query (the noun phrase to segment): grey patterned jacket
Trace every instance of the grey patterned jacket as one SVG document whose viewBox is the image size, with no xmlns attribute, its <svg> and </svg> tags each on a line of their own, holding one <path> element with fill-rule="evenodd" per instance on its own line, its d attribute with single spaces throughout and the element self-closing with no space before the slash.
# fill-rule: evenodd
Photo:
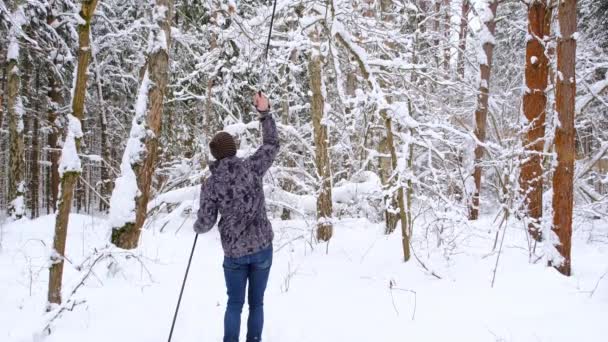
<svg viewBox="0 0 608 342">
<path fill-rule="evenodd" d="M 271 224 L 266 215 L 265 200 L 263 189 L 263 176 L 272 164 L 279 150 L 279 141 L 275 122 L 270 114 L 266 114 L 260 119 L 263 133 L 263 144 L 254 154 L 247 158 L 230 157 L 217 161 L 210 165 L 211 176 L 202 184 L 200 199 L 200 206 L 194 228 L 196 233 L 205 233 L 211 230 L 217 221 L 218 210 L 221 217 L 218 226 L 225 255 L 229 257 L 239 257 L 257 252 L 271 246 L 274 235 Z"/>
</svg>

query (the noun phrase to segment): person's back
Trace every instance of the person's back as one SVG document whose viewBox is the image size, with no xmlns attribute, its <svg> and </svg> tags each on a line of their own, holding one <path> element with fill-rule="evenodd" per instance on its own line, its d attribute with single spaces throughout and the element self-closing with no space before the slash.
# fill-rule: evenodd
<svg viewBox="0 0 608 342">
<path fill-rule="evenodd" d="M 248 159 L 243 159 L 236 157 L 229 157 L 216 162 L 210 167 L 212 175 L 208 180 L 217 201 L 217 207 L 221 218 L 218 226 L 221 236 L 222 243 L 226 256 L 233 257 L 238 257 L 256 252 L 271 245 L 273 237 L 272 229 L 266 214 L 265 202 L 264 198 L 262 176 L 252 170 L 254 164 Z"/>
<path fill-rule="evenodd" d="M 249 293 L 248 297 L 249 311 L 247 341 L 261 341 L 263 322 L 263 298 L 272 262 L 272 241 L 274 236 L 271 224 L 266 215 L 265 201 L 263 189 L 263 176 L 272 164 L 279 150 L 279 144 L 275 121 L 268 112 L 269 106 L 268 101 L 264 96 L 257 94 L 255 100 L 256 109 L 260 112 L 260 118 L 263 134 L 263 145 L 250 157 L 243 159 L 236 157 L 236 145 L 232 136 L 225 132 L 216 134 L 210 144 L 211 153 L 217 160 L 210 165 L 211 176 L 202 184 L 200 206 L 194 228 L 197 233 L 204 233 L 212 229 L 217 220 L 218 211 L 221 216 L 218 226 L 225 256 L 223 265 L 228 295 L 228 301 L 224 323 L 224 342 L 238 342 L 240 327 L 240 318 L 245 296 L 245 288 L 249 281 Z"/>
</svg>

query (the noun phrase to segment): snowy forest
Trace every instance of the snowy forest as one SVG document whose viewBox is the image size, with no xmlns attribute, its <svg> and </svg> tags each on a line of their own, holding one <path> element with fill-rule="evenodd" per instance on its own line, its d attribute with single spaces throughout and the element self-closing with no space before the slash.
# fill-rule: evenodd
<svg viewBox="0 0 608 342">
<path fill-rule="evenodd" d="M 229 132 L 237 141 L 239 158 L 251 155 L 262 141 L 253 98 L 260 90 L 269 96 L 280 139 L 280 152 L 263 182 L 268 214 L 273 224 L 275 260 L 266 296 L 266 341 L 497 341 L 607 341 L 608 301 L 608 0 L 137 0 L 0 0 L 0 341 L 156 341 L 166 339 L 190 249 L 200 190 L 213 161 L 208 144 L 217 131 Z M 225 297 L 218 229 L 200 237 L 177 322 L 174 341 L 220 341 Z"/>
</svg>

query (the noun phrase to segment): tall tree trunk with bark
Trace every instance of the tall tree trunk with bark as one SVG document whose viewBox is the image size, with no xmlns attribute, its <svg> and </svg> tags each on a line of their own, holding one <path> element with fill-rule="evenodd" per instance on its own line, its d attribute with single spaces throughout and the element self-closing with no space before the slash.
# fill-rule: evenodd
<svg viewBox="0 0 608 342">
<path fill-rule="evenodd" d="M 6 68 L 7 62 L 3 52 L 5 51 L 0 50 L 0 72 L 2 73 L 2 77 L 0 79 L 0 129 L 2 128 L 4 116 L 4 100 L 5 92 L 6 72 Z"/>
<path fill-rule="evenodd" d="M 8 73 L 7 84 L 7 108 L 9 135 L 9 160 L 10 170 L 8 176 L 8 215 L 14 219 L 21 219 L 25 214 L 25 167 L 24 144 L 24 123 L 23 118 L 24 112 L 24 108 L 20 93 L 21 72 L 19 64 L 20 55 L 19 38 L 21 34 L 21 30 L 26 21 L 24 11 L 20 1 L 18 0 L 13 3 L 12 12 L 12 26 L 9 33 L 9 45 L 7 55 L 7 69 Z"/>
<path fill-rule="evenodd" d="M 53 62 L 53 67 L 49 68 L 47 76 L 48 85 L 47 94 L 48 98 L 47 115 L 47 119 L 49 126 L 47 137 L 47 157 L 51 167 L 47 169 L 48 174 L 47 179 L 47 213 L 56 212 L 59 192 L 59 183 L 60 179 L 59 170 L 59 164 L 60 152 L 58 143 L 60 139 L 60 129 L 57 122 L 60 110 L 64 105 L 64 98 L 62 92 L 62 87 L 60 73 L 63 69 L 63 59 L 57 58 L 61 55 L 60 51 L 49 51 L 49 59 Z M 49 7 L 47 10 L 47 24 L 52 25 L 56 20 L 54 7 L 54 3 L 49 3 Z"/>
<path fill-rule="evenodd" d="M 32 135 L 31 158 L 30 187 L 31 194 L 30 198 L 31 202 L 30 206 L 31 210 L 31 217 L 35 218 L 39 216 L 40 198 L 40 188 L 39 145 L 39 123 L 40 97 L 40 69 L 37 69 L 35 79 L 36 99 L 35 97 L 34 114 L 32 120 Z"/>
<path fill-rule="evenodd" d="M 398 208 L 397 196 L 387 192 L 394 190 L 395 182 L 394 172 L 392 160 L 392 150 L 394 150 L 393 141 L 393 137 L 384 136 L 379 145 L 379 150 L 383 156 L 379 157 L 378 172 L 385 191 L 384 198 L 384 204 L 385 208 L 384 212 L 385 226 L 385 234 L 391 234 L 396 228 L 400 218 Z M 386 118 L 386 110 L 383 110 L 382 117 Z"/>
<path fill-rule="evenodd" d="M 494 39 L 496 24 L 495 20 L 498 4 L 498 0 L 486 0 L 488 1 L 481 10 L 481 18 L 483 21 L 480 37 L 483 50 L 484 53 L 479 57 L 480 69 L 480 81 L 477 108 L 475 112 L 475 135 L 480 143 L 485 142 L 486 134 L 486 124 L 488 111 L 489 95 L 489 88 L 493 56 L 493 52 L 495 44 L 495 37 Z M 476 143 L 474 155 L 475 155 L 475 162 L 473 175 L 474 183 L 474 188 L 471 201 L 469 204 L 469 219 L 473 220 L 477 220 L 479 215 L 480 197 L 482 168 L 481 164 L 484 154 L 484 147 Z"/>
<path fill-rule="evenodd" d="M 310 88 L 312 92 L 311 107 L 314 136 L 317 172 L 320 178 L 320 183 L 317 200 L 317 238 L 322 241 L 329 241 L 333 235 L 332 212 L 332 184 L 331 171 L 328 150 L 328 144 L 327 127 L 324 121 L 325 112 L 324 108 L 325 104 L 325 100 L 322 91 L 321 56 L 314 52 L 310 59 L 309 66 Z"/>
<path fill-rule="evenodd" d="M 61 304 L 62 279 L 67 231 L 75 186 L 82 171 L 78 154 L 80 141 L 83 137 L 81 123 L 84 118 L 84 109 L 88 76 L 88 68 L 91 55 L 90 40 L 91 21 L 97 4 L 97 0 L 82 0 L 80 13 L 81 21 L 78 27 L 79 45 L 78 62 L 72 102 L 72 115 L 68 115 L 68 127 L 67 134 L 62 151 L 59 169 L 61 180 L 61 191 L 56 215 L 54 240 L 53 244 L 54 252 L 51 257 L 52 265 L 50 269 L 48 293 L 48 302 L 52 304 Z"/>
<path fill-rule="evenodd" d="M 446 73 L 449 73 L 450 68 L 451 50 L 451 44 L 450 40 L 451 32 L 450 33 L 451 27 L 451 0 L 443 0 L 444 22 L 444 35 L 447 40 L 445 43 L 444 50 L 443 67 Z"/>
<path fill-rule="evenodd" d="M 60 156 L 58 140 L 59 140 L 59 128 L 56 123 L 58 117 L 58 113 L 63 104 L 64 101 L 59 84 L 53 70 L 48 77 L 48 92 L 49 102 L 47 112 L 47 117 L 50 127 L 48 134 L 48 140 L 47 145 L 49 150 L 48 157 L 50 162 L 49 179 L 49 187 L 48 191 L 50 195 L 50 200 L 47 206 L 50 207 L 53 212 L 56 210 L 58 197 L 60 176 L 59 175 L 59 160 Z"/>
<path fill-rule="evenodd" d="M 554 266 L 559 272 L 567 276 L 571 276 L 571 245 L 573 201 L 573 180 L 575 153 L 575 130 L 574 126 L 575 108 L 576 84 L 575 66 L 576 62 L 576 41 L 577 23 L 576 0 L 562 0 L 558 7 L 559 34 L 557 46 L 557 81 L 556 108 L 559 124 L 556 128 L 555 137 L 555 145 L 557 157 L 557 164 L 553 178 L 553 230 L 559 239 L 559 243 L 556 247 L 563 259 L 550 261 L 550 265 Z"/>
<path fill-rule="evenodd" d="M 545 122 L 547 98 L 545 92 L 548 81 L 548 62 L 545 52 L 546 38 L 549 32 L 545 30 L 549 28 L 545 23 L 546 0 L 535 0 L 529 4 L 528 13 L 528 39 L 526 47 L 526 59 L 525 72 L 526 90 L 523 97 L 523 111 L 527 121 L 526 133 L 523 138 L 523 145 L 526 151 L 520 174 L 520 183 L 530 221 L 528 228 L 529 232 L 534 239 L 540 240 L 541 236 L 539 224 L 543 209 L 542 202 L 543 185 L 542 154 L 544 146 Z"/>
<path fill-rule="evenodd" d="M 391 194 L 391 212 L 397 212 L 395 215 L 398 219 L 400 223 L 402 232 L 402 247 L 404 255 L 404 261 L 408 261 L 410 258 L 410 233 L 408 223 L 408 219 L 404 202 L 405 198 L 403 186 L 400 183 L 400 179 L 394 173 L 392 176 L 393 181 L 389 183 L 392 188 L 397 187 L 396 194 Z M 384 109 L 381 113 L 386 130 L 386 141 L 391 157 L 391 169 L 393 173 L 398 172 L 398 157 L 395 148 L 392 119 Z"/>
<path fill-rule="evenodd" d="M 97 93 L 100 105 L 99 122 L 100 127 L 101 157 L 102 157 L 100 177 L 100 191 L 101 199 L 99 202 L 99 210 L 103 212 L 109 210 L 108 203 L 112 192 L 113 184 L 110 174 L 111 168 L 111 150 L 110 141 L 108 137 L 108 130 L 107 115 L 105 105 L 105 98 L 103 92 L 103 83 L 99 69 L 99 65 L 95 56 L 95 50 L 92 56 L 95 67 L 95 74 Z"/>
<path fill-rule="evenodd" d="M 465 64 L 464 60 L 465 58 L 466 42 L 468 31 L 468 17 L 470 10 L 470 0 L 462 0 L 461 19 L 459 33 L 458 57 L 457 66 L 457 72 L 461 79 L 464 79 L 465 73 Z"/>
<path fill-rule="evenodd" d="M 121 248 L 130 249 L 137 247 L 141 230 L 147 214 L 147 205 L 156 164 L 165 94 L 168 81 L 169 65 L 169 53 L 171 45 L 171 27 L 173 11 L 173 0 L 156 0 L 152 17 L 156 21 L 151 28 L 147 65 L 140 89 L 136 106 L 136 111 L 127 145 L 121 165 L 121 176 L 117 178 L 110 205 L 110 218 L 113 229 L 111 239 L 112 243 Z"/>
</svg>

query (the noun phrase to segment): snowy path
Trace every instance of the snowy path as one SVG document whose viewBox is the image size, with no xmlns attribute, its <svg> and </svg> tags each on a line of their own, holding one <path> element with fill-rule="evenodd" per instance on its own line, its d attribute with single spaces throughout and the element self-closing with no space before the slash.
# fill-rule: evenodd
<svg viewBox="0 0 608 342">
<path fill-rule="evenodd" d="M 601 342 L 608 336 L 608 278 L 600 282 L 593 296 L 589 294 L 608 267 L 608 247 L 605 243 L 587 244 L 584 231 L 580 230 L 573 248 L 575 277 L 568 279 L 541 265 L 528 265 L 523 232 L 515 229 L 508 235 L 494 290 L 490 285 L 495 256 L 482 257 L 490 250 L 492 237 L 479 231 L 472 232 L 448 264 L 437 257 L 430 259 L 430 264 L 444 279 L 439 280 L 425 272 L 415 261 L 406 264 L 400 263 L 400 236 L 396 233 L 388 238 L 382 235 L 380 227 L 363 220 L 343 220 L 338 225 L 327 256 L 326 245 L 316 245 L 312 252 L 307 241 L 311 236 L 303 221 L 275 222 L 276 248 L 288 243 L 277 252 L 266 297 L 266 317 L 265 342 L 380 341 L 569 341 Z M 183 222 L 178 221 L 164 233 L 146 231 L 142 238 L 142 248 L 138 252 L 152 276 L 135 260 L 121 261 L 122 268 L 112 277 L 106 267 L 96 267 L 95 275 L 76 295 L 88 301 L 65 315 L 54 325 L 53 334 L 42 340 L 51 342 L 166 341 L 193 235 L 188 221 L 177 235 L 174 230 Z M 43 341 L 33 337 L 47 319 L 43 316 L 48 272 L 43 266 L 48 251 L 41 242 L 50 243 L 53 217 L 45 217 L 38 220 L 4 226 L 0 256 L 0 342 Z M 221 266 L 222 254 L 217 230 L 199 239 L 174 337 L 175 342 L 220 342 L 226 297 Z M 68 248 L 70 260 L 76 263 L 89 254 L 92 246 L 103 246 L 107 233 L 104 222 L 90 217 L 74 215 L 71 223 Z M 66 266 L 66 287 L 72 287 L 81 274 Z M 425 250 L 417 250 L 418 255 L 426 260 Z M 301 235 L 306 237 L 286 243 Z"/>
</svg>

